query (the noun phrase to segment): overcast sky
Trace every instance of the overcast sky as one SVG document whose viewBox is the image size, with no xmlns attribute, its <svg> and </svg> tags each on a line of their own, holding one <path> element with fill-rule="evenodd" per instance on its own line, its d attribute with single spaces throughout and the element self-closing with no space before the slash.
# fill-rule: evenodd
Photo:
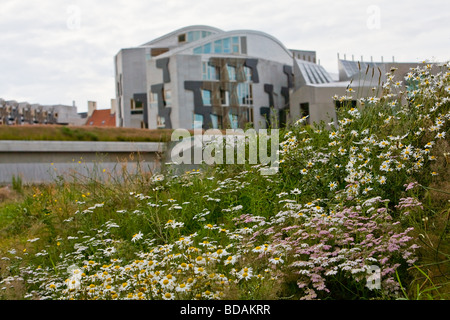
<svg viewBox="0 0 450 320">
<path fill-rule="evenodd" d="M 251 29 L 265 32 L 279 39 L 288 49 L 315 50 L 320 63 L 331 73 L 337 73 L 337 53 L 342 57 L 369 60 L 372 55 L 374 61 L 392 61 L 392 56 L 399 62 L 416 62 L 424 60 L 445 61 L 450 60 L 450 0 L 406 1 L 385 0 L 381 1 L 353 0 L 349 1 L 327 0 L 153 0 L 142 1 L 122 0 L 95 1 L 81 0 L 39 0 L 0 0 L 0 98 L 32 103 L 71 105 L 75 100 L 79 112 L 87 111 L 87 100 L 97 101 L 100 109 L 110 108 L 110 99 L 115 97 L 113 57 L 122 48 L 137 46 L 177 29 L 190 25 L 210 25 L 224 30 Z"/>
</svg>

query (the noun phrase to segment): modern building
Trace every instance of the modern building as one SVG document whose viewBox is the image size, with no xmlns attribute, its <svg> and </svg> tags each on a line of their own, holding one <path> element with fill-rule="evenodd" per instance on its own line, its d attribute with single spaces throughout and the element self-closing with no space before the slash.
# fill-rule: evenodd
<svg viewBox="0 0 450 320">
<path fill-rule="evenodd" d="M 413 69 L 424 63 L 398 62 L 367 62 L 354 60 L 338 59 L 338 79 L 332 80 L 325 70 L 319 66 L 304 62 L 298 62 L 299 69 L 294 69 L 294 72 L 296 80 L 295 89 L 291 96 L 290 115 L 291 122 L 308 115 L 307 121 L 311 124 L 315 122 L 318 123 L 322 121 L 328 123 L 333 121 L 337 122 L 336 110 L 339 108 L 343 101 L 334 97 L 345 97 L 355 106 L 360 106 L 359 98 L 381 95 L 382 90 L 378 90 L 387 80 L 386 75 L 395 69 L 394 73 L 395 79 L 401 82 L 401 87 L 404 88 L 413 84 L 405 80 L 406 75 Z M 354 90 L 349 93 L 348 88 Z"/>
<path fill-rule="evenodd" d="M 340 105 L 332 97 L 346 95 L 346 89 L 351 84 L 353 88 L 368 90 L 384 82 L 386 73 L 393 67 L 398 67 L 397 76 L 402 77 L 418 63 L 400 63 L 368 62 L 338 59 L 339 76 L 333 78 L 318 62 L 315 51 L 288 49 L 277 39 L 267 33 L 251 30 L 224 31 L 210 26 L 188 26 L 136 47 L 121 49 L 115 57 L 116 100 L 117 104 L 116 125 L 121 127 L 191 129 L 201 124 L 202 128 L 244 128 L 251 125 L 255 129 L 281 126 L 308 114 L 310 123 L 324 121 L 336 120 L 336 108 Z"/>
<path fill-rule="evenodd" d="M 294 87 L 293 67 L 296 61 L 304 61 L 315 65 L 316 58 L 315 51 L 289 50 L 277 39 L 263 32 L 248 30 L 225 31 L 207 26 L 188 26 L 134 48 L 121 49 L 115 57 L 116 98 L 117 102 L 116 125 L 127 127 L 156 128 L 179 128 L 192 129 L 200 121 L 203 128 L 243 128 L 250 124 L 255 128 L 263 128 L 281 124 L 287 121 L 290 95 Z"/>
<path fill-rule="evenodd" d="M 72 125 L 83 125 L 86 119 L 83 119 L 82 115 L 77 113 L 77 107 L 74 105 L 70 106 L 66 105 L 49 105 L 31 104 L 27 102 L 18 102 L 14 100 L 8 100 L 0 99 L 0 125 L 13 125 L 36 124 L 49 124 Z"/>
</svg>

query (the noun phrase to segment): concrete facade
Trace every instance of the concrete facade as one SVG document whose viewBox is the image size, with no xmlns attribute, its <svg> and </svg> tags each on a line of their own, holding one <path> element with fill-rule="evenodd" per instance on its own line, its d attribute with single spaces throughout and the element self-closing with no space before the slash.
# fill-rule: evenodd
<svg viewBox="0 0 450 320">
<path fill-rule="evenodd" d="M 332 97 L 345 95 L 347 87 L 351 84 L 353 89 L 358 88 L 366 93 L 386 80 L 385 75 L 393 67 L 397 68 L 396 76 L 401 80 L 418 63 L 401 63 L 367 62 L 338 59 L 338 77 L 330 75 L 320 64 L 315 51 L 288 49 L 277 39 L 267 33 L 251 30 L 224 31 L 210 26 L 188 26 L 134 48 L 120 50 L 115 58 L 116 76 L 116 98 L 117 104 L 116 125 L 125 127 L 187 129 L 192 129 L 197 121 L 201 121 L 203 129 L 216 128 L 245 128 L 249 126 L 256 128 L 279 127 L 308 114 L 310 123 L 336 120 L 336 102 Z"/>
<path fill-rule="evenodd" d="M 195 120 L 201 120 L 203 129 L 214 128 L 244 128 L 250 124 L 256 129 L 279 125 L 287 121 L 289 110 L 289 98 L 294 88 L 293 73 L 295 59 L 310 61 L 314 64 L 316 58 L 315 51 L 289 50 L 277 39 L 265 33 L 252 30 L 225 31 L 207 26 L 190 26 L 173 32 L 135 48 L 121 49 L 115 57 L 116 79 L 116 98 L 118 105 L 116 124 L 123 127 L 160 128 L 178 128 L 193 129 Z M 146 103 L 138 102 L 139 109 L 132 108 L 137 97 L 146 98 Z"/>
</svg>

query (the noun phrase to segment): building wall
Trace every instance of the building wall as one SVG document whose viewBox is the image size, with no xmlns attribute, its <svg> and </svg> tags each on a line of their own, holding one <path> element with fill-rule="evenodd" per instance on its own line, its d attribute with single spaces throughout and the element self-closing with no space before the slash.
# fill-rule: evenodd
<svg viewBox="0 0 450 320">
<path fill-rule="evenodd" d="M 48 105 L 32 104 L 25 102 L 21 102 L 19 103 L 13 100 L 7 101 L 0 99 L 0 124 L 7 125 L 39 124 L 49 124 L 72 125 L 83 125 L 86 119 L 83 119 L 77 112 L 76 106 L 56 105 Z"/>
<path fill-rule="evenodd" d="M 134 48 L 122 49 L 116 56 L 116 97 L 118 105 L 118 111 L 116 114 L 116 122 L 117 126 L 141 128 L 142 115 L 131 115 L 131 101 L 133 98 L 134 94 L 142 93 L 146 93 L 146 71 L 145 48 L 141 47 Z"/>
<path fill-rule="evenodd" d="M 327 123 L 337 121 L 335 105 L 333 98 L 333 96 L 337 94 L 339 96 L 345 95 L 346 91 L 346 86 L 303 86 L 294 92 L 291 97 L 290 116 L 290 121 L 294 122 L 303 117 L 302 116 L 300 110 L 300 103 L 309 103 L 309 122 L 310 124 L 323 122 Z"/>
<path fill-rule="evenodd" d="M 204 121 L 204 130 L 211 127 L 210 113 L 223 116 L 223 128 L 229 127 L 228 111 L 239 115 L 239 127 L 245 128 L 247 121 L 251 121 L 256 129 L 280 125 L 289 120 L 289 113 L 296 110 L 289 107 L 294 90 L 305 85 L 292 75 L 297 72 L 295 59 L 303 59 L 314 65 L 316 57 L 315 51 L 297 50 L 289 50 L 277 39 L 265 33 L 251 30 L 240 30 L 225 32 L 221 30 L 205 26 L 192 26 L 177 30 L 136 48 L 122 49 L 116 57 L 117 107 L 117 125 L 127 127 L 140 127 L 143 121 L 148 128 L 179 128 L 192 129 L 195 115 L 202 114 Z M 253 103 L 249 106 L 240 106 L 235 98 L 236 83 L 224 77 L 216 81 L 202 78 L 202 67 L 205 62 L 224 65 L 228 63 L 238 66 L 244 65 L 252 69 L 255 76 L 252 83 Z M 198 49 L 208 44 L 214 45 L 215 41 L 232 37 L 239 37 L 240 52 L 231 51 L 218 53 L 212 50 L 208 53 Z M 202 89 L 216 93 L 224 90 L 229 92 L 229 103 L 224 105 L 221 99 L 212 98 L 211 106 L 204 106 L 201 94 Z M 135 94 L 146 94 L 147 106 L 143 114 L 130 114 L 130 102 Z M 209 35 L 191 42 L 180 42 L 179 36 L 195 30 L 204 31 Z M 171 92 L 170 105 L 164 94 L 167 89 Z M 321 102 L 319 100 L 310 102 L 312 108 L 314 104 L 325 106 L 325 102 Z M 303 100 L 302 91 L 295 95 Z M 308 88 L 307 91 L 326 90 Z M 158 122 L 159 118 L 164 118 L 164 123 Z M 247 113 L 251 119 L 247 120 Z"/>
</svg>

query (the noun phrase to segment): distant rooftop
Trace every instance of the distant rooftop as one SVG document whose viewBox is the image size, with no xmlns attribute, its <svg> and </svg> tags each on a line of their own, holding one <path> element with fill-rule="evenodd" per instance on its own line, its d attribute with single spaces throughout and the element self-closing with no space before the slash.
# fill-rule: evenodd
<svg viewBox="0 0 450 320">
<path fill-rule="evenodd" d="M 111 114 L 111 110 L 109 109 L 97 109 L 99 110 L 94 110 L 91 116 L 87 119 L 86 124 L 86 125 L 91 126 L 102 126 L 115 127 L 116 125 L 115 118 L 115 114 Z"/>
</svg>

